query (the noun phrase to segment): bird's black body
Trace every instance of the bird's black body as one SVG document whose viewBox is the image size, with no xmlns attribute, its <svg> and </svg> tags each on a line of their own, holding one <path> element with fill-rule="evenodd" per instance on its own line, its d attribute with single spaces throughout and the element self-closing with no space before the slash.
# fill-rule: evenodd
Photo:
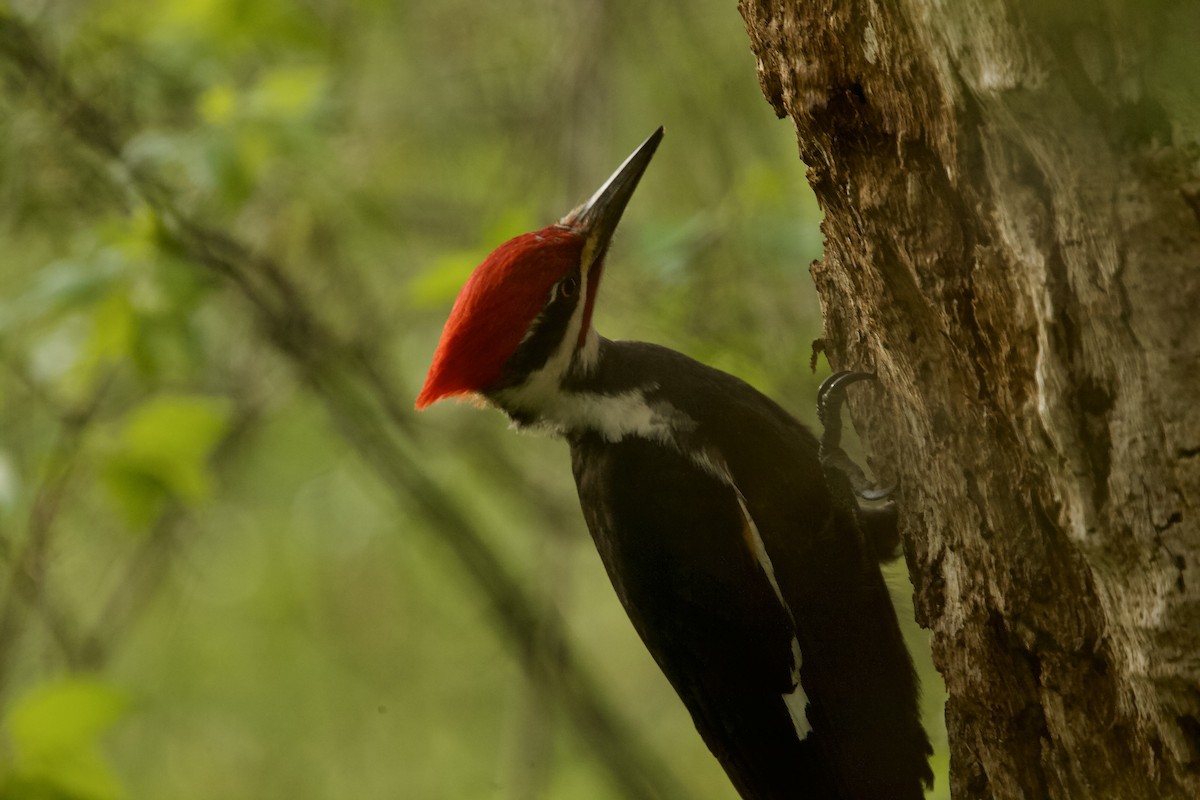
<svg viewBox="0 0 1200 800">
<path fill-rule="evenodd" d="M 696 726 L 745 800 L 917 800 L 930 780 L 929 744 L 919 719 L 916 678 L 877 562 L 897 546 L 894 515 L 866 527 L 855 497 L 865 479 L 836 444 L 841 393 L 862 374 L 840 373 L 822 386 L 819 405 L 827 434 L 821 443 L 782 408 L 742 381 L 660 346 L 603 340 L 590 326 L 605 253 L 622 211 L 662 136 L 661 128 L 643 144 L 589 200 L 558 223 L 504 243 L 475 271 L 456 301 L 417 404 L 474 392 L 504 411 L 516 426 L 545 430 L 568 440 L 583 514 L 614 586 L 640 636 L 692 714 Z"/>
<path fill-rule="evenodd" d="M 823 776 L 809 744 L 800 744 L 782 696 L 792 690 L 792 621 L 780 604 L 740 530 L 744 523 L 733 490 L 688 462 L 683 455 L 638 438 L 610 444 L 591 433 L 572 439 L 573 466 L 586 521 L 618 595 L 642 639 L 691 712 L 703 737 L 745 797 L 782 797 L 783 787 L 802 785 L 809 776 Z M 827 788 L 813 796 L 832 796 Z"/>
<path fill-rule="evenodd" d="M 851 497 L 832 497 L 818 459 L 816 438 L 776 404 L 740 380 L 667 349 L 642 343 L 602 341 L 597 367 L 575 390 L 616 394 L 638 385 L 653 385 L 646 402 L 668 404 L 694 423 L 674 445 L 630 435 L 615 442 L 586 429 L 567 434 L 584 517 L 618 594 L 644 642 L 689 709 L 700 732 L 745 798 L 920 798 L 929 779 L 928 742 L 918 716 L 916 680 L 879 567 L 864 542 Z M 793 636 L 801 652 L 800 684 L 807 697 L 811 730 L 802 741 L 781 697 L 792 690 Z M 744 511 L 749 514 L 767 552 L 779 593 L 755 553 Z M 731 483 L 700 464 L 688 449 L 727 466 Z"/>
</svg>

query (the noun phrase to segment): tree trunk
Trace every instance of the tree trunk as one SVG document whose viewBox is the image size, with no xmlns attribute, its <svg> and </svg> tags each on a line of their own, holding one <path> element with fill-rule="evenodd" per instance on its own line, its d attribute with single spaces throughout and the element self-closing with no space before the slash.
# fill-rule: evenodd
<svg viewBox="0 0 1200 800">
<path fill-rule="evenodd" d="M 877 472 L 898 482 L 905 547 L 920 622 L 931 629 L 935 660 L 947 683 L 952 793 L 959 798 L 1200 798 L 1200 401 L 1200 5 L 1193 0 L 1066 2 L 1062 0 L 740 0 L 765 94 L 779 115 L 793 118 L 811 183 L 825 212 L 826 255 L 811 268 L 825 310 L 825 343 L 835 368 L 875 370 L 881 385 L 854 409 Z"/>
</svg>

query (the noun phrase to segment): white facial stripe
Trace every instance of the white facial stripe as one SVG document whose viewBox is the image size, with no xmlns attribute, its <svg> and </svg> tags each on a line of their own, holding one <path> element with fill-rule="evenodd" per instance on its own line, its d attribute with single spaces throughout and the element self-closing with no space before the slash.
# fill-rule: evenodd
<svg viewBox="0 0 1200 800">
<path fill-rule="evenodd" d="M 597 234 L 593 233 L 586 238 L 581 255 L 582 277 L 583 283 L 586 287 L 589 274 L 594 265 L 598 239 Z M 582 302 L 587 297 L 580 297 Z"/>
<path fill-rule="evenodd" d="M 530 323 L 518 345 L 518 347 L 526 343 L 534 334 L 543 321 L 545 316 L 544 308 L 543 311 L 539 312 Z"/>
<path fill-rule="evenodd" d="M 595 366 L 599 357 L 600 341 L 600 337 L 592 327 L 586 334 L 583 346 L 579 350 L 578 356 L 584 372 L 590 372 Z"/>
<path fill-rule="evenodd" d="M 596 236 L 592 234 L 585 242 L 581 257 L 581 295 L 576 311 L 580 316 L 579 325 L 582 326 L 582 315 L 588 303 L 592 299 L 589 295 L 593 288 L 590 276 L 592 269 L 598 268 L 595 259 L 598 242 Z M 594 365 L 599 353 L 599 338 L 595 331 L 593 326 L 589 326 L 580 355 L 585 370 L 590 370 Z M 575 335 L 571 340 L 573 345 L 578 339 L 578 327 L 574 327 Z M 598 294 L 599 288 L 599 280 L 594 288 Z"/>
<path fill-rule="evenodd" d="M 587 293 L 587 281 L 582 280 L 579 299 L 568 322 L 563 336 L 555 350 L 540 368 L 530 373 L 522 383 L 505 390 L 501 394 L 507 406 L 540 411 L 556 401 L 561 393 L 560 384 L 570 365 L 576 349 Z M 522 341 L 528 340 L 544 315 L 539 314 L 531 324 Z"/>
<path fill-rule="evenodd" d="M 541 368 L 530 373 L 521 384 L 501 392 L 505 402 L 512 407 L 537 411 L 541 416 L 549 416 L 549 408 L 562 403 L 560 384 L 578 350 L 585 371 L 593 367 L 599 355 L 600 340 L 593 328 L 588 330 L 582 348 L 577 346 L 591 287 L 588 277 L 592 266 L 592 259 L 596 246 L 594 239 L 588 238 L 583 250 L 579 298 L 556 349 Z M 523 338 L 522 343 L 530 339 L 545 314 L 539 313 L 531 323 Z M 557 285 L 551 291 L 557 291 Z"/>
</svg>

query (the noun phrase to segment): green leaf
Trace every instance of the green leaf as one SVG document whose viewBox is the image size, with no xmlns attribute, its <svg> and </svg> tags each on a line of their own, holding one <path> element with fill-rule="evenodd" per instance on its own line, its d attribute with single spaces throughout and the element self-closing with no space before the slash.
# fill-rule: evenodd
<svg viewBox="0 0 1200 800">
<path fill-rule="evenodd" d="M 30 287 L 10 302 L 0 301 L 0 334 L 12 329 L 16 329 L 49 316 L 93 302 L 107 290 L 120 266 L 108 260 L 98 259 L 88 261 L 66 259 L 49 264 L 41 269 Z"/>
<path fill-rule="evenodd" d="M 93 316 L 93 330 L 89 344 L 92 358 L 101 363 L 118 361 L 128 356 L 135 336 L 136 320 L 133 308 L 126 292 L 113 292 L 96 306 Z"/>
<path fill-rule="evenodd" d="M 10 740 L 13 759 L 1 791 L 3 797 L 58 798 L 65 800 L 115 800 L 124 794 L 116 777 L 100 753 L 98 738 L 122 717 L 128 706 L 127 698 L 114 688 L 93 680 L 68 678 L 39 686 L 19 697 L 5 716 L 4 726 Z"/>
<path fill-rule="evenodd" d="M 137 332 L 138 321 L 129 299 L 127 287 L 114 285 L 108 295 L 94 304 L 89 310 L 90 319 L 85 336 L 74 349 L 61 351 L 59 368 L 52 371 L 58 376 L 57 389 L 66 396 L 81 399 L 90 395 L 99 381 L 112 366 L 126 361 L 130 356 Z"/>
<path fill-rule="evenodd" d="M 251 103 L 257 112 L 268 118 L 298 119 L 306 116 L 314 110 L 324 94 L 325 84 L 325 72 L 323 68 L 314 66 L 287 66 L 267 70 L 251 94 Z"/>
<path fill-rule="evenodd" d="M 197 109 L 202 119 L 207 123 L 213 125 L 221 125 L 230 122 L 235 116 L 238 109 L 238 95 L 233 86 L 228 83 L 220 83 L 205 90 L 200 96 L 197 102 Z"/>
<path fill-rule="evenodd" d="M 448 253 L 439 258 L 430 266 L 410 281 L 408 285 L 409 302 L 416 308 L 433 309 L 440 309 L 454 299 L 474 269 L 486 255 L 486 251 L 474 250 L 466 250 Z"/>
<path fill-rule="evenodd" d="M 151 399 L 130 413 L 116 436 L 104 469 L 105 483 L 133 525 L 149 523 L 169 499 L 190 506 L 206 499 L 211 491 L 211 478 L 207 462 L 229 424 L 229 404 L 216 398 L 180 395 L 163 395 Z"/>
<path fill-rule="evenodd" d="M 436 260 L 408 283 L 409 302 L 416 308 L 427 309 L 441 309 L 454 299 L 472 272 L 498 244 L 533 228 L 536 224 L 533 217 L 525 207 L 513 207 L 505 210 L 483 230 L 481 239 L 483 243 L 478 247 L 449 252 Z"/>
<path fill-rule="evenodd" d="M 69 678 L 37 687 L 19 698 L 5 716 L 5 726 L 12 740 L 16 757 L 21 761 L 30 761 L 55 756 L 63 752 L 91 745 L 99 735 L 121 717 L 128 705 L 125 696 L 113 688 L 97 681 L 78 678 Z"/>
<path fill-rule="evenodd" d="M 483 231 L 482 239 L 489 249 L 504 241 L 540 226 L 535 215 L 531 213 L 529 208 L 522 206 L 505 208 Z"/>
</svg>

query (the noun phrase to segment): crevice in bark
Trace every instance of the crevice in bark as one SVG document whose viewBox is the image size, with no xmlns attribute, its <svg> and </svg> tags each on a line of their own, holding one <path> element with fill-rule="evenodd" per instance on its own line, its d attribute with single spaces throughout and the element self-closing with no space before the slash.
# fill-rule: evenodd
<svg viewBox="0 0 1200 800">
<path fill-rule="evenodd" d="M 1186 763 L 1186 767 L 1193 771 L 1200 771 L 1200 719 L 1193 715 L 1182 715 L 1175 719 L 1183 734 L 1189 741 L 1193 750 L 1193 758 Z"/>
</svg>

